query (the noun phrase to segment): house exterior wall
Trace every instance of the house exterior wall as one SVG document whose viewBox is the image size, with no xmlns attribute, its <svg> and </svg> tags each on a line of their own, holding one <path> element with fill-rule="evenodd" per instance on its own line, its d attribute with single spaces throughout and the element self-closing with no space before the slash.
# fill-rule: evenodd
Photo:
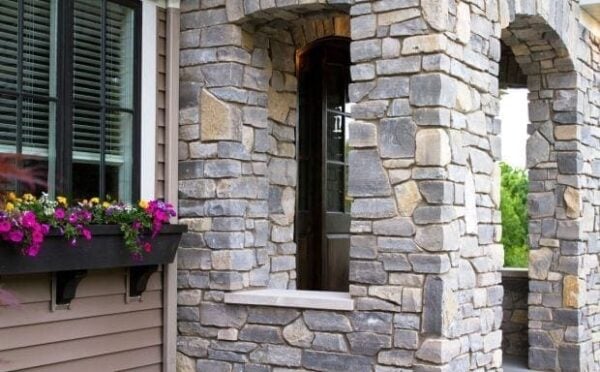
<svg viewBox="0 0 600 372">
<path fill-rule="evenodd" d="M 121 370 L 144 368 L 150 371 L 160 371 L 162 363 L 162 313 L 163 309 L 161 272 L 154 273 L 148 284 L 148 289 L 143 295 L 143 301 L 126 303 L 126 273 L 124 269 L 93 271 L 79 284 L 76 297 L 68 310 L 51 311 L 51 274 L 2 277 L 2 288 L 13 292 L 21 303 L 19 308 L 0 307 L 0 332 L 2 336 L 0 344 L 0 371 L 26 370 L 31 371 L 70 371 L 93 370 L 99 366 L 105 366 L 107 370 Z"/>
<path fill-rule="evenodd" d="M 0 371 L 26 370 L 31 371 L 133 370 L 154 371 L 173 371 L 175 363 L 174 345 L 175 307 L 175 280 L 169 277 L 177 268 L 162 269 L 152 275 L 140 301 L 127 299 L 126 270 L 122 269 L 90 271 L 77 288 L 77 295 L 67 310 L 52 310 L 52 274 L 21 275 L 0 277 L 0 287 L 13 293 L 20 300 L 20 306 L 16 308 L 0 307 Z M 167 50 L 167 45 L 178 39 L 178 10 L 173 8 L 163 8 L 156 6 L 156 19 L 146 18 L 143 22 L 156 22 L 157 35 L 144 35 L 156 40 L 156 107 L 150 108 L 156 116 L 156 166 L 149 167 L 156 170 L 155 184 L 146 185 L 147 197 L 165 198 L 171 202 L 173 191 L 177 186 L 176 177 L 166 177 L 173 163 L 177 166 L 177 157 L 168 155 L 176 145 L 177 138 L 172 133 L 172 127 L 177 125 L 173 118 L 173 104 L 177 105 L 178 90 L 168 85 L 167 80 L 177 76 L 177 67 L 171 72 L 168 67 L 172 66 L 173 50 L 178 54 L 178 49 Z M 177 25 L 176 29 L 168 28 L 174 21 Z M 152 91 L 143 93 L 152 96 Z"/>
<path fill-rule="evenodd" d="M 596 165 L 598 161 L 596 127 L 598 120 L 597 94 L 598 48 L 595 40 L 580 23 L 578 1 L 513 0 L 466 1 L 454 0 L 229 1 L 181 1 L 180 214 L 191 228 L 179 256 L 178 361 L 181 370 L 271 370 L 281 367 L 312 370 L 343 370 L 353 363 L 367 370 L 385 371 L 400 369 L 427 371 L 499 370 L 502 365 L 502 261 L 499 169 L 501 124 L 498 119 L 500 38 L 512 49 L 529 82 L 531 138 L 528 144 L 530 236 L 529 367 L 544 370 L 596 370 L 600 364 L 596 339 L 598 288 Z M 344 31 L 328 27 L 349 18 L 352 60 L 350 94 L 354 122 L 350 126 L 349 192 L 352 202 L 350 292 L 356 308 L 349 312 L 270 308 L 225 304 L 224 295 L 232 291 L 256 288 L 295 288 L 295 252 L 293 219 L 297 170 L 295 158 L 296 90 L 294 53 L 310 40 Z"/>
</svg>

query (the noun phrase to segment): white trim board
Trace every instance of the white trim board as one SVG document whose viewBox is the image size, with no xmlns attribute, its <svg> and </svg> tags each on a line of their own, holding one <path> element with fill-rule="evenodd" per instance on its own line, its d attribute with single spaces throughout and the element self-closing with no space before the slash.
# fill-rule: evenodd
<svg viewBox="0 0 600 372">
<path fill-rule="evenodd" d="M 141 177 L 140 183 L 141 187 L 140 197 L 143 199 L 153 199 L 155 196 L 156 162 L 156 128 L 157 96 L 157 16 L 156 3 L 152 1 L 144 1 L 142 4 L 142 54 L 141 109 L 141 167 L 140 171 Z"/>
</svg>

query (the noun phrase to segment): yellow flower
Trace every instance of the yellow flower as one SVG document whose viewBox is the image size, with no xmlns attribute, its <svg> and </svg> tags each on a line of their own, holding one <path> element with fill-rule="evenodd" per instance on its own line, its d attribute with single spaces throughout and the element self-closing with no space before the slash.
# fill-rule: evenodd
<svg viewBox="0 0 600 372">
<path fill-rule="evenodd" d="M 67 198 L 63 196 L 57 196 L 56 201 L 57 199 L 58 204 L 59 204 L 63 206 L 67 206 Z"/>
<path fill-rule="evenodd" d="M 31 194 L 29 193 L 27 193 L 23 195 L 23 200 L 27 201 L 25 202 L 30 202 L 35 201 L 35 197 Z"/>
<path fill-rule="evenodd" d="M 11 201 L 15 201 L 17 198 L 16 194 L 13 192 L 9 192 L 7 196 L 8 200 Z"/>
<path fill-rule="evenodd" d="M 14 209 L 14 204 L 10 202 L 7 202 L 5 206 L 5 211 L 8 212 L 12 212 Z"/>
<path fill-rule="evenodd" d="M 98 197 L 94 197 L 90 199 L 90 203 L 93 205 L 101 203 L 100 202 L 100 201 Z"/>
<path fill-rule="evenodd" d="M 147 201 L 142 199 L 143 200 L 140 200 L 138 204 L 140 208 L 145 209 L 147 209 L 148 205 L 148 202 Z"/>
<path fill-rule="evenodd" d="M 109 202 L 105 201 L 102 203 L 102 207 L 105 209 L 109 208 L 111 204 Z"/>
</svg>

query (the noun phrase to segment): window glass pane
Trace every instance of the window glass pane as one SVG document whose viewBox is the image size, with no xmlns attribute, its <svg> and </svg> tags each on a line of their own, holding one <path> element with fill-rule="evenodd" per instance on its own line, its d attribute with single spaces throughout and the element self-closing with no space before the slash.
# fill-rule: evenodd
<svg viewBox="0 0 600 372">
<path fill-rule="evenodd" d="M 100 162 L 100 150 L 101 116 L 99 110 L 82 107 L 75 105 L 73 109 L 73 160 L 82 160 Z"/>
<path fill-rule="evenodd" d="M 345 157 L 344 155 L 345 151 L 345 118 L 343 115 L 332 113 L 328 113 L 327 122 L 327 159 L 331 161 L 338 161 L 343 162 Z"/>
<path fill-rule="evenodd" d="M 327 166 L 327 211 L 338 212 L 344 212 L 344 201 L 345 197 L 344 193 L 345 169 L 344 165 L 330 163 Z"/>
<path fill-rule="evenodd" d="M 132 157 L 133 135 L 133 116 L 129 113 L 112 111 L 108 113 L 106 117 L 106 141 L 104 150 L 106 155 L 106 193 L 114 199 L 118 199 L 122 201 L 130 202 L 132 194 L 132 181 L 133 161 Z"/>
<path fill-rule="evenodd" d="M 74 170 L 90 172 L 97 171 L 99 175 L 90 178 L 90 182 L 96 182 L 85 187 L 86 192 L 95 192 L 87 195 L 78 190 L 79 197 L 88 197 L 96 195 L 130 202 L 132 197 L 133 147 L 133 106 L 134 67 L 134 10 L 115 3 L 105 2 L 105 9 L 102 8 L 102 2 L 95 0 L 76 0 L 75 11 L 74 95 L 75 107 L 73 114 Z M 79 186 L 74 182 L 73 189 Z"/>
<path fill-rule="evenodd" d="M 17 63 L 18 48 L 17 44 L 18 38 L 18 0 L 3 0 L 0 9 L 0 89 L 13 91 L 17 90 Z"/>
<path fill-rule="evenodd" d="M 107 105 L 131 109 L 133 108 L 133 76 L 134 66 L 133 62 L 134 40 L 134 10 L 114 3 L 107 3 L 106 52 L 106 93 Z"/>
<path fill-rule="evenodd" d="M 329 64 L 327 67 L 325 75 L 327 94 L 327 108 L 332 110 L 343 111 L 346 100 L 346 73 L 347 67 L 343 66 Z"/>
<path fill-rule="evenodd" d="M 81 159 L 74 159 L 73 162 L 72 174 L 73 180 L 72 197 L 76 200 L 88 199 L 91 197 L 99 195 L 100 173 L 100 168 L 98 163 L 89 162 Z"/>
<path fill-rule="evenodd" d="M 75 101 L 84 100 L 100 104 L 101 92 L 101 45 L 102 41 L 101 34 L 102 27 L 101 16 L 101 7 L 102 1 L 94 0 L 78 0 L 74 2 L 74 30 L 73 41 L 74 45 L 73 58 L 73 93 Z"/>
<path fill-rule="evenodd" d="M 10 188 L 19 192 L 29 192 L 54 191 L 55 158 L 56 80 L 57 0 L 4 0 L 0 9 L 0 87 L 2 91 L 0 99 L 0 153 L 18 153 L 27 156 L 19 166 L 35 168 L 35 174 L 39 177 L 47 176 L 48 186 L 14 185 Z"/>
<path fill-rule="evenodd" d="M 25 0 L 23 5 L 24 9 L 23 34 L 23 50 L 22 77 L 23 91 L 37 95 L 50 96 L 55 97 L 54 85 L 55 77 L 55 56 L 56 52 L 55 35 L 56 12 L 55 5 L 56 1 Z"/>
<path fill-rule="evenodd" d="M 17 112 L 17 99 L 13 97 L 6 97 L 0 96 L 0 152 L 5 153 L 16 153 L 16 146 L 17 126 L 16 122 Z"/>
</svg>

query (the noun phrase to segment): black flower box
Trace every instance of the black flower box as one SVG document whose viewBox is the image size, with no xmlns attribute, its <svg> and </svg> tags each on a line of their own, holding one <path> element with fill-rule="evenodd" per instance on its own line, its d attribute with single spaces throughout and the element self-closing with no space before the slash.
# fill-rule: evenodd
<svg viewBox="0 0 600 372">
<path fill-rule="evenodd" d="M 88 226 L 93 235 L 91 241 L 80 237 L 74 247 L 57 231 L 51 231 L 46 237 L 41 250 L 38 255 L 34 257 L 24 256 L 13 246 L 6 242 L 0 241 L 0 275 L 24 274 L 82 270 L 145 266 L 167 264 L 173 262 L 182 234 L 187 231 L 187 225 L 165 224 L 158 235 L 150 241 L 152 245 L 152 252 L 144 252 L 142 259 L 134 259 L 125 247 L 123 235 L 118 225 L 96 225 Z"/>
</svg>

